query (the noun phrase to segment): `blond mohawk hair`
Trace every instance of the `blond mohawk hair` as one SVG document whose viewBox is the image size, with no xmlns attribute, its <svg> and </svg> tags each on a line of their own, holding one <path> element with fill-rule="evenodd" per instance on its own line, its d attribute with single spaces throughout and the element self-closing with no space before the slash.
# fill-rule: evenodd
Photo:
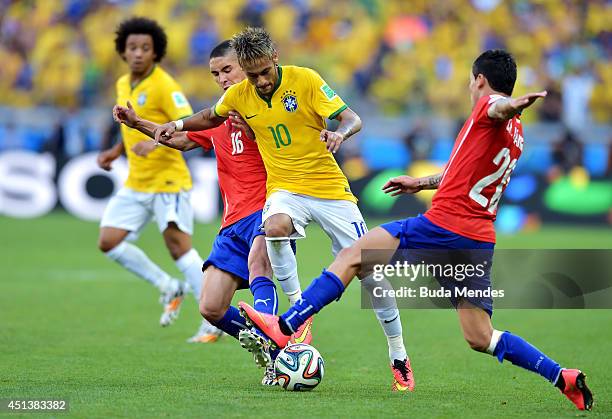
<svg viewBox="0 0 612 419">
<path fill-rule="evenodd" d="M 264 59 L 272 59 L 276 51 L 274 44 L 268 32 L 259 27 L 248 27 L 233 36 L 230 42 L 231 46 L 236 53 L 239 64 L 249 64 Z"/>
</svg>

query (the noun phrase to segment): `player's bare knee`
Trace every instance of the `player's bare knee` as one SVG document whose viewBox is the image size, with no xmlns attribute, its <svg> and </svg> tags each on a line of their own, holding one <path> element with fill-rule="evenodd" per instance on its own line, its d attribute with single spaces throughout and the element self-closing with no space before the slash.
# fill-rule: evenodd
<svg viewBox="0 0 612 419">
<path fill-rule="evenodd" d="M 288 237 L 291 233 L 291 228 L 287 226 L 280 224 L 273 223 L 275 224 L 271 224 L 265 228 L 265 232 L 267 237 Z"/>
<path fill-rule="evenodd" d="M 111 250 L 121 243 L 121 240 L 117 240 L 111 237 L 106 237 L 108 236 L 101 235 L 98 240 L 98 246 L 99 250 L 105 253 L 109 252 Z"/>
<path fill-rule="evenodd" d="M 179 237 L 165 237 L 166 246 L 171 256 L 175 260 L 177 260 L 191 249 L 190 243 L 184 241 Z"/>
<path fill-rule="evenodd" d="M 264 226 L 264 230 L 267 237 L 286 237 L 290 236 L 293 231 L 293 227 L 291 219 L 288 215 L 284 214 L 276 214 L 271 217 L 265 222 Z"/>
<path fill-rule="evenodd" d="M 179 244 L 173 244 L 167 246 L 169 252 L 171 256 L 174 260 L 177 260 L 182 256 L 190 250 L 185 248 Z"/>
<path fill-rule="evenodd" d="M 182 232 L 175 222 L 171 222 L 163 233 L 164 240 L 167 248 L 171 256 L 174 260 L 177 260 L 192 248 L 191 241 L 191 237 L 188 233 Z"/>
<path fill-rule="evenodd" d="M 212 304 L 206 301 L 202 298 L 199 305 L 200 314 L 208 321 L 212 323 L 216 323 L 222 319 L 224 315 L 226 310 L 224 310 L 216 304 Z"/>
<path fill-rule="evenodd" d="M 360 266 L 361 258 L 361 249 L 356 246 L 352 245 L 347 248 L 342 249 L 338 254 L 334 262 L 340 263 L 348 267 L 353 268 L 357 268 Z"/>
</svg>

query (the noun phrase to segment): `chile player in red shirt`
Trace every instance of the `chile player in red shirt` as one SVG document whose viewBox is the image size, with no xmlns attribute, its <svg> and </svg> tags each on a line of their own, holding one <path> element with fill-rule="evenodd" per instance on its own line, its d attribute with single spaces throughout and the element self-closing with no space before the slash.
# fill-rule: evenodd
<svg viewBox="0 0 612 419">
<path fill-rule="evenodd" d="M 273 273 L 267 254 L 264 232 L 259 228 L 262 224 L 262 211 L 266 198 L 266 171 L 251 130 L 238 113 L 231 113 L 230 118 L 221 125 L 212 129 L 198 132 L 177 132 L 170 138 L 163 138 L 159 141 L 167 146 L 184 151 L 201 147 L 207 150 L 215 149 L 220 190 L 224 208 L 220 232 L 215 239 L 211 253 L 203 265 L 204 277 L 199 306 L 202 316 L 212 324 L 237 339 L 241 330 L 247 328 L 245 321 L 236 307 L 231 306 L 231 300 L 238 289 L 250 288 L 253 294 L 255 306 L 262 312 L 276 314 L 279 305 L 275 286 L 271 279 Z M 241 81 L 246 77 L 239 65 L 235 53 L 227 40 L 212 49 L 210 57 L 210 69 L 218 85 L 224 90 Z M 114 107 L 114 116 L 120 122 L 151 136 L 157 125 L 138 117 L 128 101 L 127 107 L 118 106 Z M 262 385 L 273 385 L 275 376 L 273 367 L 267 366 Z M 204 338 L 215 335 L 201 334 Z M 257 364 L 267 364 L 264 359 Z M 312 338 L 308 331 L 308 341 Z"/>
<path fill-rule="evenodd" d="M 437 189 L 431 208 L 423 215 L 385 224 L 368 232 L 349 248 L 342 250 L 329 268 L 316 278 L 302 295 L 302 299 L 280 317 L 258 313 L 246 303 L 240 302 L 239 306 L 253 324 L 269 337 L 276 346 L 286 346 L 290 333 L 308 318 L 333 301 L 340 298 L 345 288 L 358 273 L 362 274 L 362 251 L 381 249 L 411 249 L 405 253 L 418 253 L 418 249 L 446 249 L 447 254 L 451 249 L 488 251 L 491 257 L 495 243 L 494 221 L 499 201 L 524 146 L 520 113 L 541 97 L 546 96 L 546 92 L 533 93 L 514 99 L 510 98 L 516 79 L 516 63 L 510 54 L 501 50 L 489 50 L 480 55 L 474 62 L 470 76 L 470 90 L 473 110 L 456 139 L 452 153 L 442 173 L 424 178 L 398 177 L 390 179 L 382 189 L 395 196 L 404 193 L 414 194 L 424 189 Z M 591 410 L 593 402 L 592 395 L 586 384 L 585 375 L 578 369 L 563 369 L 554 361 L 519 336 L 495 330 L 491 324 L 492 298 L 450 298 L 456 308 L 465 339 L 473 350 L 494 355 L 501 362 L 505 359 L 516 365 L 540 374 L 556 386 L 581 410 Z M 490 289 L 490 263 L 484 277 L 465 283 L 473 290 Z M 409 381 L 414 385 L 412 372 L 408 370 Z"/>
</svg>

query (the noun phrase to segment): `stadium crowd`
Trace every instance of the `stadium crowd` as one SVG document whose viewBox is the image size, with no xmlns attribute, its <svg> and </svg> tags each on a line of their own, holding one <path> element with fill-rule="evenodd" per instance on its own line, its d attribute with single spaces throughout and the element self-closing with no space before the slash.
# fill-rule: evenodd
<svg viewBox="0 0 612 419">
<path fill-rule="evenodd" d="M 426 159 L 440 162 L 448 156 L 456 130 L 455 122 L 465 116 L 469 104 L 466 92 L 470 62 L 482 49 L 505 48 L 513 52 L 519 64 L 519 77 L 515 94 L 546 88 L 550 95 L 524 117 L 532 128 L 533 122 L 552 123 L 557 129 L 546 128 L 531 137 L 543 144 L 532 148 L 534 172 L 550 167 L 568 168 L 582 163 L 593 176 L 611 172 L 612 160 L 608 157 L 611 138 L 605 138 L 566 159 L 567 149 L 582 150 L 581 142 L 593 141 L 592 122 L 608 130 L 612 108 L 612 52 L 612 3 L 604 0 L 452 0 L 433 2 L 426 0 L 233 0 L 215 1 L 177 0 L 0 0 L 0 125 L 0 150 L 25 149 L 51 152 L 63 159 L 105 146 L 118 131 L 105 111 L 115 103 L 115 80 L 127 70 L 114 50 L 114 29 L 125 16 L 140 15 L 158 20 L 165 28 L 170 43 L 162 66 L 177 78 L 196 110 L 217 100 L 218 91 L 208 72 L 208 55 L 213 46 L 247 25 L 265 26 L 276 40 L 282 62 L 315 68 L 369 122 L 357 140 L 344 147 L 338 157 L 350 178 L 359 178 L 373 170 L 408 167 L 411 162 Z M 26 117 L 34 109 L 35 118 Z"/>
<path fill-rule="evenodd" d="M 156 19 L 165 26 L 169 39 L 169 52 L 164 64 L 177 78 L 194 104 L 210 103 L 217 95 L 213 82 L 206 75 L 208 54 L 212 47 L 245 25 L 264 25 L 269 29 L 281 52 L 283 62 L 316 67 L 347 99 L 367 101 L 390 113 L 407 111 L 427 112 L 431 109 L 444 116 L 461 117 L 465 107 L 467 75 L 464 71 L 480 50 L 498 47 L 510 49 L 520 63 L 518 93 L 543 86 L 552 93 L 537 115 L 541 120 L 552 121 L 563 119 L 569 127 L 576 128 L 591 118 L 602 123 L 612 114 L 612 68 L 609 59 L 612 54 L 612 8 L 608 1 L 548 0 L 450 0 L 441 2 L 389 0 L 225 0 L 221 2 L 188 0 L 0 0 L 0 104 L 23 107 L 46 104 L 68 108 L 87 106 L 109 106 L 114 100 L 114 81 L 125 69 L 116 56 L 113 46 L 114 28 L 127 15 L 142 15 Z"/>
</svg>

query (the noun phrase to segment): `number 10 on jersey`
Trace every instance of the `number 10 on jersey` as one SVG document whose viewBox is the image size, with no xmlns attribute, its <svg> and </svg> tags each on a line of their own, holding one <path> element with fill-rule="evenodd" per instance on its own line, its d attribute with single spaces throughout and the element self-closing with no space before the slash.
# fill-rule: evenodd
<svg viewBox="0 0 612 419">
<path fill-rule="evenodd" d="M 291 137 L 290 133 L 288 129 L 283 123 L 276 125 L 276 127 L 269 126 L 267 127 L 271 132 L 275 142 L 277 150 L 283 147 L 291 145 Z"/>
</svg>

